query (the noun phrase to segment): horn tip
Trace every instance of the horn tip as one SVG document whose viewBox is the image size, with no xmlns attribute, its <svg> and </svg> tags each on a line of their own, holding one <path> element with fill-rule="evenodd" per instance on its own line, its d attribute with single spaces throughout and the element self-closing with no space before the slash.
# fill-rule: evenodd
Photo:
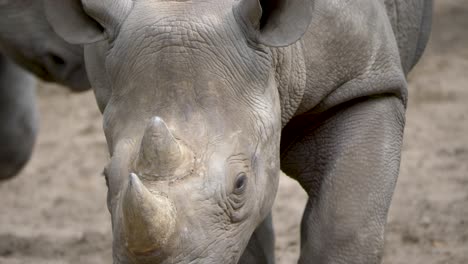
<svg viewBox="0 0 468 264">
<path fill-rule="evenodd" d="M 165 123 L 162 118 L 158 116 L 155 116 L 151 118 L 151 124 L 154 125 L 158 125 L 165 124 Z"/>
<path fill-rule="evenodd" d="M 129 177 L 129 181 L 128 186 L 134 189 L 138 192 L 141 192 L 141 186 L 142 184 L 138 176 L 134 173 L 130 173 Z"/>
<path fill-rule="evenodd" d="M 149 123 L 147 127 L 147 131 L 158 131 L 165 134 L 170 134 L 168 127 L 166 123 L 162 118 L 158 116 L 155 116 L 151 118 Z"/>
</svg>

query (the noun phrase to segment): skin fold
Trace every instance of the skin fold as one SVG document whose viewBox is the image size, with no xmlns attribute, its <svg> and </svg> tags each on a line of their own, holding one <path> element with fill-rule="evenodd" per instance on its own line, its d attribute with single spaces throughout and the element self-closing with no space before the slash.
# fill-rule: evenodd
<svg viewBox="0 0 468 264">
<path fill-rule="evenodd" d="M 308 0 L 272 1 L 242 0 L 172 1 L 46 0 L 45 4 L 47 16 L 55 31 L 70 43 L 85 45 L 85 58 L 88 75 L 104 118 L 104 130 L 112 159 L 105 170 L 108 187 L 108 205 L 112 220 L 114 263 L 274 263 L 274 237 L 270 211 L 276 192 L 280 169 L 299 182 L 310 197 L 302 221 L 300 263 L 381 263 L 384 227 L 399 168 L 407 95 L 406 75 L 419 58 L 426 44 L 430 27 L 431 1 L 376 1 L 366 0 L 346 1 Z"/>
</svg>

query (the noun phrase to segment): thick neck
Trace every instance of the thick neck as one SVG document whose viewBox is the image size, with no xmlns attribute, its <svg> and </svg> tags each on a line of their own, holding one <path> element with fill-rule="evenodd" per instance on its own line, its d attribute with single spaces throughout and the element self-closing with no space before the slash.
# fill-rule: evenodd
<svg viewBox="0 0 468 264">
<path fill-rule="evenodd" d="M 302 41 L 299 41 L 294 44 L 283 48 L 271 48 L 271 50 L 274 62 L 275 72 L 275 77 L 280 97 L 282 126 L 284 127 L 289 120 L 294 116 L 302 100 L 306 84 L 306 69 L 305 60 L 303 54 L 303 50 Z"/>
</svg>

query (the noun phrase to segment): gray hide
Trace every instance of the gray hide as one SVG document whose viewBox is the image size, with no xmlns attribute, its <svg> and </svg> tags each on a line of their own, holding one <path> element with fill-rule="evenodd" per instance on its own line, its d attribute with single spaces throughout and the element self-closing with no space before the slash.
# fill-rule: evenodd
<svg viewBox="0 0 468 264">
<path fill-rule="evenodd" d="M 371 0 L 338 1 L 322 0 L 194 0 L 190 1 L 138 0 L 46 0 L 46 12 L 55 30 L 69 42 L 85 44 L 85 58 L 89 74 L 104 116 L 104 130 L 112 158 L 105 171 L 108 187 L 108 206 L 112 217 L 114 263 L 274 263 L 274 244 L 270 211 L 276 192 L 280 168 L 300 183 L 309 196 L 302 222 L 300 263 L 379 263 L 382 255 L 384 227 L 398 172 L 407 98 L 406 74 L 419 58 L 429 36 L 431 0 L 397 1 Z"/>
<path fill-rule="evenodd" d="M 0 127 L 0 180 L 8 179 L 16 175 L 21 168 L 26 164 L 30 157 L 33 148 L 37 133 L 38 125 L 35 92 L 36 83 L 35 78 L 10 60 L 0 54 L 0 119 L 2 124 Z"/>
<path fill-rule="evenodd" d="M 83 53 L 83 48 L 79 45 L 70 45 L 55 34 L 46 19 L 42 2 L 37 0 L 2 0 L 0 4 L 0 99 L 0 120 L 2 124 L 0 128 L 0 179 L 7 179 L 17 174 L 30 157 L 36 136 L 38 128 L 35 97 L 35 90 L 36 82 L 32 80 L 32 76 L 13 64 L 17 64 L 46 81 L 56 82 L 66 86 L 73 91 L 84 91 L 89 89 L 90 85 L 85 72 Z"/>
<path fill-rule="evenodd" d="M 79 45 L 71 45 L 55 34 L 45 17 L 42 1 L 34 0 L 4 0 L 0 2 L 0 52 L 11 59 L 16 63 L 46 81 L 59 83 L 66 86 L 74 91 L 81 91 L 88 90 L 90 87 L 84 66 L 83 55 L 83 48 Z"/>
</svg>

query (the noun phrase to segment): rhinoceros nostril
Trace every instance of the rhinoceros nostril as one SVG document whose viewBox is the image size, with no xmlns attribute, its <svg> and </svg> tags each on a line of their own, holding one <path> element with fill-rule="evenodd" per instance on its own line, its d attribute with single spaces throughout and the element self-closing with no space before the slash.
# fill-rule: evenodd
<svg viewBox="0 0 468 264">
<path fill-rule="evenodd" d="M 65 60 L 61 57 L 53 53 L 49 53 L 47 56 L 52 63 L 58 66 L 64 66 L 66 64 Z"/>
</svg>

